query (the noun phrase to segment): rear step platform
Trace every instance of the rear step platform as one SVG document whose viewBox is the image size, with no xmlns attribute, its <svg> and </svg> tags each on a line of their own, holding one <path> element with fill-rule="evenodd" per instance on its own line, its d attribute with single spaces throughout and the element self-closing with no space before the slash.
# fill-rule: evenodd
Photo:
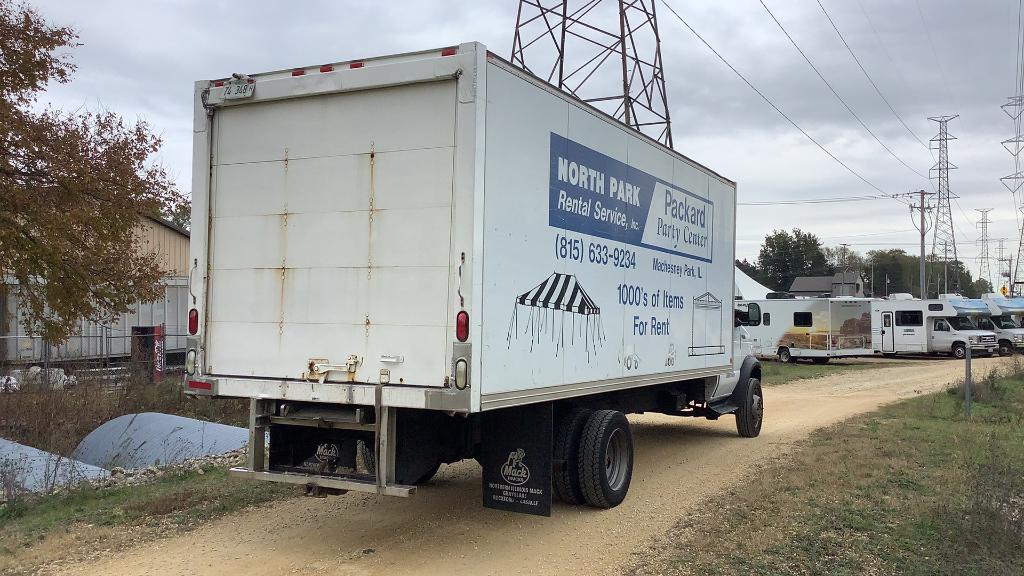
<svg viewBox="0 0 1024 576">
<path fill-rule="evenodd" d="M 373 481 L 305 474 L 282 472 L 255 471 L 240 467 L 236 467 L 229 470 L 229 476 L 246 479 L 286 483 L 304 486 L 312 486 L 340 490 L 370 493 L 377 493 L 390 496 L 407 497 L 412 496 L 416 490 L 416 486 L 404 485 L 393 485 L 379 486 Z"/>
</svg>

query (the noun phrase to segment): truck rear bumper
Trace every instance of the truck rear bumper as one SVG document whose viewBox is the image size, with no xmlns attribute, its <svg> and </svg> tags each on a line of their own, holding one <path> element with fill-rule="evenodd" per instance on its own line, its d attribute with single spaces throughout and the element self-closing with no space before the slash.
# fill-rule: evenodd
<svg viewBox="0 0 1024 576">
<path fill-rule="evenodd" d="M 190 376 L 186 382 L 186 393 L 193 395 L 251 398 L 265 400 L 284 400 L 341 404 L 374 405 L 376 400 L 377 384 L 351 383 L 208 376 Z M 471 396 L 469 387 L 461 391 L 454 388 L 429 387 L 404 385 L 381 385 L 381 406 L 461 412 L 471 412 Z"/>
<path fill-rule="evenodd" d="M 300 485 L 310 487 L 317 487 L 349 491 L 380 494 L 389 496 L 406 497 L 412 496 L 416 490 L 416 486 L 398 485 L 390 485 L 378 486 L 375 482 L 364 480 L 282 472 L 255 471 L 245 468 L 238 467 L 229 469 L 230 476 L 251 480 L 267 481 Z"/>
</svg>

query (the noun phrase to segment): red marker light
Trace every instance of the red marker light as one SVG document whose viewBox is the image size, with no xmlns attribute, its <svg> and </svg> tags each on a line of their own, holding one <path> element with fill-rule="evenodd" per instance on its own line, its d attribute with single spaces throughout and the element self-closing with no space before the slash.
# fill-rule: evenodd
<svg viewBox="0 0 1024 576">
<path fill-rule="evenodd" d="M 188 315 L 188 331 L 190 335 L 194 335 L 198 333 L 199 317 L 197 309 L 194 308 L 189 310 Z"/>
<path fill-rule="evenodd" d="M 464 310 L 457 313 L 456 322 L 456 337 L 461 342 L 467 341 L 469 336 L 469 314 Z"/>
<path fill-rule="evenodd" d="M 330 72 L 334 71 L 334 69 L 333 65 L 324 65 L 319 68 L 319 71 L 322 73 Z"/>
<path fill-rule="evenodd" d="M 352 62 L 354 63 L 350 63 L 349 68 L 352 69 L 356 69 L 364 67 L 364 63 L 362 62 Z"/>
<path fill-rule="evenodd" d="M 193 380 L 188 380 L 188 388 L 193 389 L 208 390 L 212 390 L 212 385 L 210 382 L 206 382 Z"/>
<path fill-rule="evenodd" d="M 222 81 L 216 81 L 213 83 L 214 87 L 222 87 L 224 86 L 224 82 Z"/>
<path fill-rule="evenodd" d="M 301 69 L 296 69 L 291 72 L 291 76 L 295 77 L 298 76 L 302 76 L 305 74 L 305 70 Z"/>
<path fill-rule="evenodd" d="M 443 50 L 442 49 L 441 56 L 453 56 L 457 54 L 457 48 L 447 48 Z"/>
</svg>

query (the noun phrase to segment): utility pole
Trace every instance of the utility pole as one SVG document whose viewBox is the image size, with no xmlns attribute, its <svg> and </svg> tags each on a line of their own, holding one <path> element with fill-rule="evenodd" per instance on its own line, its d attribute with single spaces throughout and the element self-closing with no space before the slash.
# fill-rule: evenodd
<svg viewBox="0 0 1024 576">
<path fill-rule="evenodd" d="M 927 233 L 929 228 L 926 222 L 926 212 L 930 211 L 932 207 L 926 204 L 925 196 L 934 194 L 935 193 L 926 192 L 922 189 L 917 192 L 919 199 L 917 204 L 910 204 L 910 211 L 918 210 L 919 221 L 914 224 L 920 235 L 920 289 L 919 296 L 922 300 L 927 298 L 927 294 L 925 270 L 926 257 L 925 254 L 925 244 Z M 888 294 L 888 275 L 886 279 Z"/>
<path fill-rule="evenodd" d="M 997 239 L 997 260 L 998 276 L 1000 280 L 1000 288 L 992 287 L 1000 292 L 1005 288 L 1009 294 L 1010 286 L 1009 288 L 1013 259 L 1011 256 L 1005 256 L 1004 237 Z"/>
</svg>

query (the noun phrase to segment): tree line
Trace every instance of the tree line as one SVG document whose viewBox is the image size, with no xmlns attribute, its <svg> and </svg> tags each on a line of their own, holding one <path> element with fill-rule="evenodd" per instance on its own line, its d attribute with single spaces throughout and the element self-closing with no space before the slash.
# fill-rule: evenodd
<svg viewBox="0 0 1024 576">
<path fill-rule="evenodd" d="M 861 254 L 844 246 L 826 247 L 816 235 L 794 227 L 793 231 L 776 230 L 767 236 L 762 244 L 756 261 L 751 262 L 746 259 L 735 261 L 738 268 L 773 291 L 787 292 L 797 276 L 829 276 L 842 271 L 858 272 L 864 280 L 865 292 L 880 297 L 895 293 L 909 293 L 920 298 L 920 271 L 919 256 L 900 249 L 877 249 Z M 936 297 L 939 293 L 956 292 L 974 298 L 994 290 L 987 280 L 973 278 L 970 270 L 960 260 L 952 261 L 945 265 L 940 258 L 926 257 L 927 297 Z"/>
</svg>

